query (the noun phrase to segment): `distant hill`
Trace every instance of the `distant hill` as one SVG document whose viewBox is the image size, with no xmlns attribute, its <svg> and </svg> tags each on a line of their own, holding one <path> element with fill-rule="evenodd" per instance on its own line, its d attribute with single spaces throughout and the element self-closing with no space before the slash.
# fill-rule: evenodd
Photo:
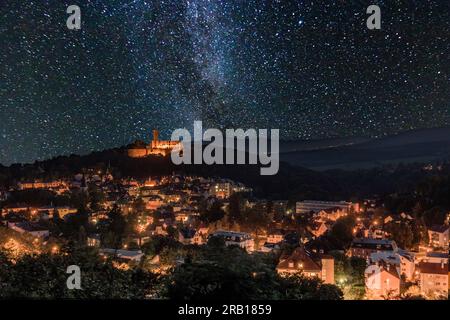
<svg viewBox="0 0 450 320">
<path fill-rule="evenodd" d="M 280 159 L 293 165 L 297 165 L 317 170 L 338 169 L 349 169 L 370 168 L 388 164 L 423 162 L 432 162 L 450 159 L 450 127 L 425 129 L 410 131 L 391 136 L 375 139 L 354 138 L 344 139 L 335 139 L 305 142 L 283 142 L 280 147 Z"/>
<path fill-rule="evenodd" d="M 414 184 L 431 175 L 449 175 L 449 166 L 438 172 L 430 172 L 423 170 L 423 163 L 450 159 L 450 128 L 433 129 L 413 131 L 379 139 L 369 139 L 359 138 L 322 140 L 308 143 L 303 141 L 281 142 L 281 160 L 279 173 L 274 176 L 260 176 L 260 165 L 187 165 L 175 166 L 168 157 L 153 156 L 146 158 L 134 159 L 127 156 L 125 147 L 95 152 L 87 155 L 74 155 L 57 157 L 44 161 L 38 161 L 32 164 L 17 164 L 6 167 L 0 166 L 0 188 L 6 188 L 21 180 L 46 179 L 70 177 L 87 169 L 104 172 L 108 169 L 116 177 L 124 177 L 145 178 L 149 176 L 170 174 L 174 172 L 214 177 L 222 177 L 240 181 L 254 188 L 255 194 L 276 199 L 317 199 L 328 200 L 347 199 L 353 196 L 366 196 L 393 192 L 400 190 L 406 191 Z"/>
<path fill-rule="evenodd" d="M 291 163 L 281 162 L 278 174 L 273 176 L 260 176 L 260 165 L 174 165 L 168 157 L 154 156 L 136 159 L 127 157 L 126 147 L 95 152 L 87 155 L 74 155 L 57 157 L 44 161 L 38 161 L 32 164 L 17 164 L 6 167 L 0 166 L 0 191 L 18 182 L 37 179 L 48 180 L 73 177 L 73 175 L 82 172 L 111 172 L 114 177 L 131 177 L 141 179 L 149 177 L 175 173 L 227 178 L 242 182 L 254 189 L 254 195 L 272 199 L 284 199 L 294 201 L 301 199 L 326 200 L 338 200 L 399 192 L 411 192 L 411 188 L 424 179 L 431 176 L 444 176 L 450 174 L 450 166 L 445 165 L 433 170 L 423 170 L 423 164 L 390 165 L 374 167 L 383 159 L 391 159 L 400 155 L 409 160 L 415 159 L 424 154 L 429 158 L 437 150 L 443 150 L 445 146 L 450 149 L 449 143 L 445 141 L 431 141 L 427 142 L 407 139 L 408 143 L 392 144 L 394 140 L 386 138 L 329 148 L 282 153 L 281 160 L 289 156 L 294 159 Z M 373 166 L 363 169 L 351 170 L 312 170 L 311 167 L 352 169 L 353 164 L 360 166 L 365 162 Z M 307 166 L 309 160 L 310 168 L 302 167 L 304 162 Z M 412 151 L 417 152 L 416 158 L 412 157 Z M 302 161 L 295 160 L 296 157 Z"/>
</svg>

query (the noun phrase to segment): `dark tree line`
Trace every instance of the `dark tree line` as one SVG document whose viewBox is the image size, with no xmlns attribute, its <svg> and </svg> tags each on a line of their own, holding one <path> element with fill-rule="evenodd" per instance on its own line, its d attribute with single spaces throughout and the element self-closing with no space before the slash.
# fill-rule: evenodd
<svg viewBox="0 0 450 320">
<path fill-rule="evenodd" d="M 139 265 L 127 269 L 117 268 L 112 260 L 105 260 L 99 256 L 95 249 L 83 248 L 65 245 L 58 254 L 25 255 L 13 262 L 9 258 L 6 252 L 0 250 L 0 298 L 79 299 L 149 299 L 153 298 L 199 300 L 271 299 L 316 300 L 342 300 L 342 292 L 337 286 L 324 284 L 318 279 L 309 279 L 301 276 L 281 277 L 274 271 L 275 257 L 260 255 L 249 255 L 239 247 L 225 247 L 223 243 L 217 241 L 200 248 L 188 248 L 183 262 L 167 274 L 159 275 L 151 272 Z M 67 286 L 68 273 L 66 268 L 72 265 L 79 266 L 81 271 L 81 290 L 70 290 Z M 164 251 L 164 244 L 160 243 L 150 250 Z"/>
</svg>

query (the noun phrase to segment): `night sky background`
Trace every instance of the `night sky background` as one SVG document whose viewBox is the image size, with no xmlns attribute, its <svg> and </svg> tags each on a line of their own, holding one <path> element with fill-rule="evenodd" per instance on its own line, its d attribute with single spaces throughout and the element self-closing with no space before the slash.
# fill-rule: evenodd
<svg viewBox="0 0 450 320">
<path fill-rule="evenodd" d="M 159 128 L 163 138 L 169 138 L 171 130 L 182 127 L 191 128 L 194 120 L 204 120 L 204 127 L 233 128 L 280 128 L 282 139 L 311 139 L 356 136 L 377 137 L 413 129 L 450 125 L 450 1 L 409 0 L 405 1 L 341 1 L 171 0 L 90 0 L 1 0 L 0 5 L 0 163 L 27 162 L 63 154 L 81 153 L 129 144 L 138 138 L 149 142 L 152 128 Z M 373 32 L 366 28 L 366 9 L 371 3 L 380 5 L 382 12 L 382 30 Z M 80 5 L 82 15 L 82 30 L 68 30 L 66 8 L 72 4 Z"/>
</svg>

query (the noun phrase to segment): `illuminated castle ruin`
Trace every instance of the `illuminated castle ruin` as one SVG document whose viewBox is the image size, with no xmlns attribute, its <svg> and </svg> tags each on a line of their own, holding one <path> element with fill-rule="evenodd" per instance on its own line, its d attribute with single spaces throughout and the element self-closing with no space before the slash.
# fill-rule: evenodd
<svg viewBox="0 0 450 320">
<path fill-rule="evenodd" d="M 153 139 L 149 145 L 141 144 L 142 145 L 136 144 L 128 149 L 128 156 L 132 158 L 139 158 L 146 157 L 150 155 L 160 155 L 164 156 L 169 155 L 172 150 L 176 148 L 181 148 L 182 144 L 178 141 L 171 141 L 159 140 L 159 134 L 158 130 L 153 130 Z"/>
</svg>

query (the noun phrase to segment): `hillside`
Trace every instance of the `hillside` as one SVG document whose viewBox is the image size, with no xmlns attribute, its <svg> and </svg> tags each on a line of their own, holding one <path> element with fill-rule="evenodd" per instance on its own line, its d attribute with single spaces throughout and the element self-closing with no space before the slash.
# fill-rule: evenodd
<svg viewBox="0 0 450 320">
<path fill-rule="evenodd" d="M 326 142 L 322 141 L 323 148 L 313 148 L 318 144 L 312 141 L 310 149 L 305 142 L 301 150 L 292 151 L 285 147 L 281 147 L 281 160 L 292 164 L 306 167 L 317 170 L 338 169 L 350 169 L 371 168 L 388 164 L 411 163 L 423 163 L 447 160 L 450 156 L 450 128 L 436 128 L 432 129 L 427 129 L 411 131 L 392 136 L 376 139 L 350 139 L 345 143 L 336 144 L 336 146 L 326 147 Z"/>
</svg>

